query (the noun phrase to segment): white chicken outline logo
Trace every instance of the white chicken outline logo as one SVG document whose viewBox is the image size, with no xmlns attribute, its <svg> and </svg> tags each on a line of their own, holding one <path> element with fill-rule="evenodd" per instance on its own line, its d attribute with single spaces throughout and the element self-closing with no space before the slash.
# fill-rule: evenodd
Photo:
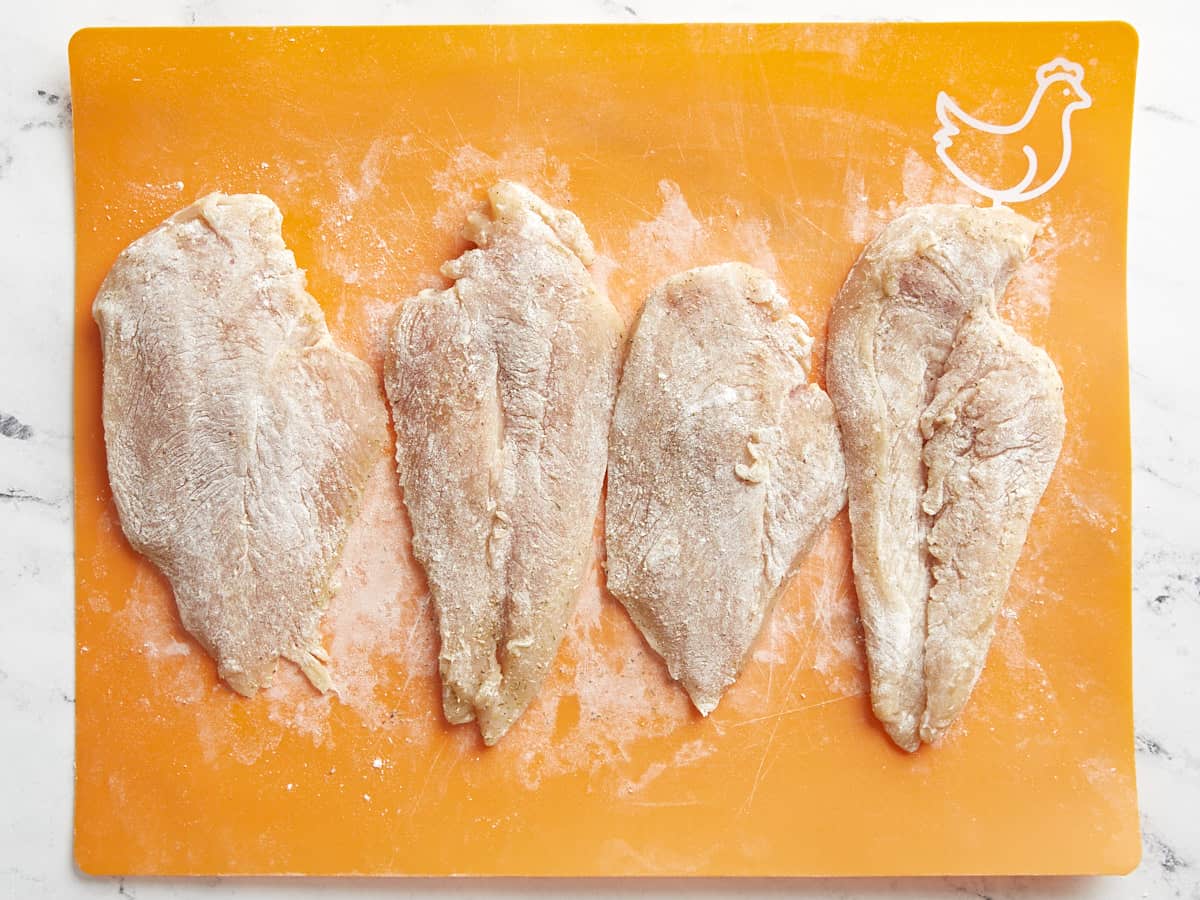
<svg viewBox="0 0 1200 900">
<path fill-rule="evenodd" d="M 1092 106 L 1092 98 L 1082 85 L 1084 71 L 1082 66 L 1063 57 L 1057 57 L 1038 68 L 1036 72 L 1037 89 L 1024 114 L 1017 122 L 1009 125 L 996 125 L 982 121 L 964 112 L 955 100 L 944 91 L 939 92 L 936 102 L 936 114 L 942 126 L 933 136 L 937 154 L 953 175 L 967 187 L 992 200 L 994 205 L 1027 201 L 1042 195 L 1056 185 L 1065 173 L 1070 161 L 1072 146 L 1070 118 L 1074 111 Z M 966 174 L 947 152 L 955 137 L 961 130 L 954 119 L 972 128 L 990 134 L 1002 135 L 1018 133 L 1026 127 L 1040 107 L 1043 97 L 1051 88 L 1061 83 L 1064 97 L 1074 93 L 1075 98 L 1064 107 L 1061 118 L 1062 156 L 1057 168 L 1045 181 L 1031 189 L 1026 190 L 1038 174 L 1038 157 L 1033 148 L 1026 144 L 1022 148 L 1028 163 L 1027 171 L 1019 182 L 1005 189 L 988 188 Z"/>
</svg>

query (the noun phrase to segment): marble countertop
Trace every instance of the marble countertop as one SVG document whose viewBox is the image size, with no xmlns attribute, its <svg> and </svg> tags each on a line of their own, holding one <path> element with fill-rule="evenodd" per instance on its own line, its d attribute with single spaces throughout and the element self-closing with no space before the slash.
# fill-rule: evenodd
<svg viewBox="0 0 1200 900">
<path fill-rule="evenodd" d="M 73 614 L 71 390 L 73 211 L 67 40 L 76 29 L 88 25 L 395 24 L 446 22 L 759 20 L 904 17 L 923 19 L 996 19 L 994 4 L 937 2 L 830 2 L 801 7 L 774 0 L 347 0 L 331 5 L 309 0 L 119 0 L 100 7 L 77 0 L 9 4 L 0 15 L 0 299 L 4 311 L 0 358 L 0 593 L 5 621 L 0 635 L 0 891 L 13 898 L 91 896 L 188 897 L 202 893 L 254 897 L 304 896 L 336 886 L 327 880 L 233 880 L 95 879 L 79 875 L 71 860 L 73 732 Z M 1008 4 L 1004 12 L 1016 18 L 1117 18 L 1133 22 L 1141 36 L 1130 205 L 1129 298 L 1134 475 L 1134 632 L 1137 762 L 1145 858 L 1127 879 L 986 878 L 708 882 L 658 881 L 637 888 L 666 896 L 747 896 L 785 891 L 809 897 L 1200 898 L 1200 655 L 1195 650 L 1200 627 L 1200 414 L 1192 343 L 1200 328 L 1200 277 L 1192 261 L 1195 226 L 1184 214 L 1200 208 L 1200 61 L 1193 44 L 1200 16 L 1166 6 L 1092 1 Z M 387 896 L 617 895 L 628 883 L 409 880 L 337 881 L 338 893 Z"/>
</svg>

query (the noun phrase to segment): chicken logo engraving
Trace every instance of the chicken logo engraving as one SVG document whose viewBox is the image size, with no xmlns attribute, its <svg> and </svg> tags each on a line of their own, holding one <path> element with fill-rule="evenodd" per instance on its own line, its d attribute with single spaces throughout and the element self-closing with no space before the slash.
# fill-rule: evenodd
<svg viewBox="0 0 1200 900">
<path fill-rule="evenodd" d="M 1059 56 L 1039 67 L 1036 73 L 1037 88 L 1024 114 L 1014 124 L 998 125 L 982 121 L 966 113 L 945 91 L 939 92 L 936 103 L 936 114 L 942 126 L 934 135 L 937 154 L 953 175 L 966 186 L 993 201 L 996 206 L 1030 200 L 1042 195 L 1056 185 L 1066 172 L 1072 151 L 1071 117 L 1074 112 L 1092 106 L 1092 99 L 1082 85 L 1084 75 L 1083 66 Z M 959 145 L 972 131 L 997 136 L 1013 136 L 1011 140 L 1018 141 L 1026 162 L 1025 172 L 1016 182 L 1006 186 L 989 186 L 963 169 L 964 154 L 955 154 L 956 136 L 962 135 Z M 1038 140 L 1042 155 L 1020 135 L 1028 129 L 1031 134 L 1047 135 L 1060 134 L 1059 157 L 1055 169 L 1052 150 Z M 1059 126 L 1057 130 L 1052 127 L 1056 120 Z"/>
</svg>

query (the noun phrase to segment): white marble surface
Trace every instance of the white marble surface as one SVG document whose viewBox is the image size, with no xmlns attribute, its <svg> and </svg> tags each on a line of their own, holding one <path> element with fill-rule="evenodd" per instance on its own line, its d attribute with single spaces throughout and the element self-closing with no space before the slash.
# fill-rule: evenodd
<svg viewBox="0 0 1200 900">
<path fill-rule="evenodd" d="M 1200 206 L 1200 56 L 1193 45 L 1200 19 L 1177 4 L 1086 2 L 1065 3 L 833 2 L 804 5 L 758 0 L 342 0 L 333 5 L 307 0 L 114 0 L 102 5 L 75 0 L 8 1 L 0 9 L 0 440 L 0 894 L 15 898 L 92 896 L 185 897 L 203 894 L 256 897 L 310 896 L 323 890 L 365 896 L 616 895 L 630 884 L 490 881 L 115 880 L 82 877 L 71 863 L 73 724 L 73 570 L 71 520 L 71 378 L 73 233 L 67 40 L 77 28 L 89 25 L 313 24 L 466 22 L 853 19 L 903 16 L 918 19 L 1062 18 L 1119 18 L 1133 22 L 1142 36 L 1130 211 L 1129 298 L 1134 463 L 1134 623 L 1139 787 L 1145 848 L 1143 865 L 1126 879 L 1018 879 L 842 880 L 639 883 L 637 888 L 668 896 L 744 896 L 785 893 L 814 897 L 941 897 L 1200 898 L 1200 656 L 1194 651 L 1200 628 L 1200 425 L 1194 337 L 1200 332 L 1200 279 L 1195 260 L 1195 212 Z"/>
</svg>

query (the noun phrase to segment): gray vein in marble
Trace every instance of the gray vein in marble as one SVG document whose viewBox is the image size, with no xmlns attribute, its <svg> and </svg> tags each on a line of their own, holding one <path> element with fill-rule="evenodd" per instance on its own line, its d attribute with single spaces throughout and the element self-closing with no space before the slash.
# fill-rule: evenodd
<svg viewBox="0 0 1200 900">
<path fill-rule="evenodd" d="M 33 432 L 32 428 L 12 415 L 0 412 L 0 436 L 17 440 L 28 440 L 33 436 Z"/>
<path fill-rule="evenodd" d="M 1193 574 L 1198 570 L 1195 566 L 1189 566 L 1186 571 L 1168 572 L 1160 583 L 1157 591 L 1153 592 L 1146 604 L 1153 613 L 1160 614 L 1166 612 L 1177 600 L 1200 601 L 1200 575 Z"/>
<path fill-rule="evenodd" d="M 1169 760 L 1173 760 L 1174 756 L 1155 739 L 1142 733 L 1138 733 L 1135 738 L 1136 751 Z"/>
<path fill-rule="evenodd" d="M 56 111 L 52 118 L 39 118 L 31 119 L 21 124 L 19 130 L 23 132 L 45 128 L 69 128 L 72 121 L 72 106 L 69 94 L 61 94 L 41 89 L 37 89 L 35 94 L 44 101 L 47 106 Z"/>
<path fill-rule="evenodd" d="M 993 900 L 992 895 L 971 887 L 955 883 L 951 880 L 951 884 L 957 892 L 969 897 L 979 898 L 977 900 Z"/>
<path fill-rule="evenodd" d="M 1156 857 L 1162 870 L 1169 874 L 1173 874 L 1182 869 L 1190 868 L 1191 863 L 1180 856 L 1178 852 L 1158 835 L 1147 830 L 1143 830 L 1143 841 L 1146 852 Z"/>
<path fill-rule="evenodd" d="M 19 489 L 5 489 L 0 491 L 0 501 L 7 501 L 17 503 L 29 502 L 49 507 L 54 507 L 59 505 L 64 501 L 58 500 L 53 500 L 38 496 Z"/>
<path fill-rule="evenodd" d="M 638 15 L 637 11 L 631 6 L 618 2 L 618 0 L 601 0 L 603 8 L 608 12 L 617 15 L 625 15 L 636 18 Z"/>
<path fill-rule="evenodd" d="M 183 7 L 183 11 L 190 25 L 205 24 L 197 22 L 203 12 L 205 19 L 211 19 L 209 11 L 213 4 L 213 0 L 200 0 L 200 2 L 193 2 L 185 3 Z"/>
<path fill-rule="evenodd" d="M 0 871 L 0 875 L 5 876 L 5 880 L 10 886 L 11 893 L 10 896 L 15 897 L 19 896 L 16 890 L 14 883 L 19 881 L 28 883 L 32 885 L 40 885 L 44 887 L 46 883 L 46 877 L 33 874 L 20 867 L 8 867 Z"/>
<path fill-rule="evenodd" d="M 1200 769 L 1200 765 L 1188 748 L 1168 747 L 1159 739 L 1139 729 L 1135 737 L 1135 748 L 1139 756 L 1145 759 L 1149 763 L 1176 771 L 1192 773 Z"/>
<path fill-rule="evenodd" d="M 1153 104 L 1146 104 L 1139 107 L 1143 111 L 1161 117 L 1169 121 L 1190 126 L 1194 126 L 1197 123 L 1192 119 L 1169 108 Z"/>
<path fill-rule="evenodd" d="M 1174 490 L 1180 491 L 1194 496 L 1200 494 L 1200 490 L 1197 486 L 1173 479 L 1163 474 L 1148 464 L 1142 463 L 1135 466 L 1135 470 L 1143 472 Z"/>
</svg>

